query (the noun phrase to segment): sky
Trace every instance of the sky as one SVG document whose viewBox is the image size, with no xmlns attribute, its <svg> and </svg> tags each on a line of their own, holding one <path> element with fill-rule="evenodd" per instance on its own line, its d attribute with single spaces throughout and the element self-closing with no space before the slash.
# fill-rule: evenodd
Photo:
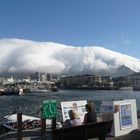
<svg viewBox="0 0 140 140">
<path fill-rule="evenodd" d="M 29 40 L 41 42 L 52 42 L 59 43 L 67 45 L 82 47 L 87 46 L 100 46 L 115 51 L 135 57 L 140 59 L 140 54 L 139 56 L 140 48 L 139 46 L 140 42 L 140 15 L 139 17 L 140 9 L 140 0 L 0 0 L 0 39 L 11 39 L 13 38 Z"/>
</svg>

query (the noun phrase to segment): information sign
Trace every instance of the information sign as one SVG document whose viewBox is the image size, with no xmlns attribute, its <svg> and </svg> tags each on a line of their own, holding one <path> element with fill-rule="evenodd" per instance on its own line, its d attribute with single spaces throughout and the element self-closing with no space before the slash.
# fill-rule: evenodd
<svg viewBox="0 0 140 140">
<path fill-rule="evenodd" d="M 56 117 L 57 113 L 56 109 L 57 105 L 57 104 L 56 100 L 47 100 L 43 102 L 42 107 L 42 117 L 47 119 L 51 119 L 55 117 Z"/>
<path fill-rule="evenodd" d="M 81 100 L 83 101 L 73 101 L 61 102 L 62 112 L 63 117 L 63 121 L 66 121 L 64 120 L 69 119 L 69 115 L 68 114 L 69 110 L 74 110 L 75 111 L 77 115 L 81 120 L 82 122 L 84 120 L 84 116 L 86 112 L 85 106 L 87 103 L 87 101 L 85 100 Z"/>
<path fill-rule="evenodd" d="M 102 101 L 101 111 L 102 115 L 102 120 L 107 120 L 108 118 L 112 120 L 113 118 L 113 125 L 112 130 L 110 134 L 111 135 L 115 136 L 115 137 L 123 135 L 130 133 L 134 130 L 138 129 L 138 125 L 137 114 L 136 100 L 134 99 L 129 99 L 125 100 L 111 101 Z M 109 118 L 109 114 L 111 115 L 112 113 L 112 118 Z"/>
<path fill-rule="evenodd" d="M 132 126 L 132 113 L 131 104 L 121 104 L 120 107 L 120 123 L 121 129 L 127 128 Z"/>
</svg>

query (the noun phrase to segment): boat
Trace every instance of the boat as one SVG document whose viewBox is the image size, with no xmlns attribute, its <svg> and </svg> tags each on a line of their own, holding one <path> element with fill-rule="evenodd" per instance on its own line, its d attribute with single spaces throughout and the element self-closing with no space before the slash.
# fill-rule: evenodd
<svg viewBox="0 0 140 140">
<path fill-rule="evenodd" d="M 24 81 L 20 82 L 8 82 L 2 85 L 2 87 L 4 91 L 3 95 L 24 95 L 30 92 L 30 84 L 28 82 Z"/>
<path fill-rule="evenodd" d="M 24 94 L 29 93 L 31 92 L 31 89 L 29 88 L 24 87 L 23 89 L 23 93 L 26 93 Z"/>
<path fill-rule="evenodd" d="M 30 89 L 24 88 L 18 88 L 15 87 L 11 88 L 4 88 L 0 89 L 0 96 L 5 95 L 11 95 L 9 96 L 14 95 L 20 96 L 18 95 L 24 95 L 30 92 Z"/>
<path fill-rule="evenodd" d="M 4 95 L 4 89 L 1 88 L 0 91 L 0 96 Z"/>
<path fill-rule="evenodd" d="M 133 89 L 133 91 L 140 91 L 140 87 L 138 86 L 134 86 Z"/>
<path fill-rule="evenodd" d="M 74 87 L 70 86 L 66 86 L 68 87 L 65 87 L 65 89 L 69 89 L 80 90 L 117 90 L 120 88 L 118 87 L 106 87 L 102 86 L 104 87 L 100 86 L 99 87 L 87 86 L 72 86 Z"/>
<path fill-rule="evenodd" d="M 58 89 L 56 85 L 55 85 L 51 87 L 51 91 L 55 92 L 59 90 Z"/>
<path fill-rule="evenodd" d="M 50 90 L 46 89 L 31 89 L 31 92 L 34 93 L 43 93 L 50 92 Z"/>
<path fill-rule="evenodd" d="M 19 95 L 19 90 L 17 89 L 11 89 L 5 88 L 3 94 L 4 95 L 8 96 L 8 95 L 12 96 L 10 95 Z"/>
<path fill-rule="evenodd" d="M 43 93 L 50 92 L 50 91 L 54 92 L 58 91 L 58 89 L 56 85 L 54 84 L 53 84 L 48 87 L 35 87 L 31 88 L 31 92 L 34 93 Z"/>
<path fill-rule="evenodd" d="M 23 130 L 28 129 L 40 128 L 41 126 L 41 119 L 37 117 L 34 117 L 26 115 L 22 115 L 22 128 Z M 7 129 L 15 131 L 17 128 L 17 114 L 14 114 L 10 115 L 6 116 L 5 115 L 4 120 L 1 126 L 5 127 Z M 47 127 L 51 127 L 51 120 L 47 119 L 46 118 L 46 123 Z"/>
<path fill-rule="evenodd" d="M 13 115 L 9 115 L 5 116 L 3 122 L 1 122 L 0 127 L 0 140 L 4 135 L 5 137 L 6 133 L 12 132 L 11 134 L 17 133 L 16 132 L 18 127 L 17 118 L 17 114 L 11 114 Z M 22 128 L 23 132 L 32 132 L 30 131 L 35 132 L 36 130 L 40 130 L 42 123 L 40 118 L 36 117 L 34 117 L 26 115 L 22 115 Z M 50 129 L 52 126 L 52 120 L 50 119 L 46 119 L 46 128 L 50 130 Z M 56 122 L 56 127 L 58 128 L 62 127 L 62 126 L 61 122 Z"/>
<path fill-rule="evenodd" d="M 120 87 L 119 90 L 133 90 L 133 87 L 129 86 L 127 87 Z"/>
</svg>

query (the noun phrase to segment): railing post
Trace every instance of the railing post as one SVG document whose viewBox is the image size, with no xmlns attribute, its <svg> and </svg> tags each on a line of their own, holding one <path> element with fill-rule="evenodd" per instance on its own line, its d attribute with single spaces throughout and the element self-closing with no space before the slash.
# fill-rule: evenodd
<svg viewBox="0 0 140 140">
<path fill-rule="evenodd" d="M 17 113 L 17 140 L 22 140 L 22 113 Z"/>
<path fill-rule="evenodd" d="M 53 117 L 52 120 L 52 130 L 56 128 L 56 117 Z"/>
<path fill-rule="evenodd" d="M 105 134 L 100 136 L 99 135 L 99 140 L 105 140 L 105 136 L 106 138 Z"/>
<path fill-rule="evenodd" d="M 45 135 L 46 131 L 46 120 L 47 119 L 43 118 L 41 120 L 41 136 Z"/>
</svg>

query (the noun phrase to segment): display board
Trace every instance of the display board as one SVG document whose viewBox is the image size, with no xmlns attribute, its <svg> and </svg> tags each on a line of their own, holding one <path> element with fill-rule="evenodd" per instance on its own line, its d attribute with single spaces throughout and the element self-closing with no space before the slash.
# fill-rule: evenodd
<svg viewBox="0 0 140 140">
<path fill-rule="evenodd" d="M 120 107 L 120 128 L 122 129 L 126 129 L 132 126 L 133 125 L 132 122 L 132 105 L 128 103 L 129 104 L 121 104 Z"/>
<path fill-rule="evenodd" d="M 114 109 L 113 106 L 113 102 L 107 101 L 102 101 L 101 108 L 101 115 L 102 121 L 110 120 L 113 119 L 113 113 Z"/>
<path fill-rule="evenodd" d="M 85 106 L 87 103 L 87 101 L 85 100 L 81 100 L 83 101 L 73 101 L 61 102 L 61 106 L 62 110 L 63 121 L 66 121 L 64 120 L 69 119 L 69 115 L 68 114 L 69 110 L 74 110 L 77 114 L 78 116 L 81 120 L 82 122 L 84 120 L 84 116 L 86 112 L 85 107 Z"/>
<path fill-rule="evenodd" d="M 101 110 L 102 121 L 103 120 L 108 120 L 112 118 L 114 120 L 114 124 L 112 130 L 111 135 L 115 136 L 119 136 L 130 133 L 132 131 L 136 129 L 138 129 L 137 112 L 136 104 L 136 100 L 134 99 L 127 99 L 129 100 L 112 101 L 102 101 Z"/>
</svg>

